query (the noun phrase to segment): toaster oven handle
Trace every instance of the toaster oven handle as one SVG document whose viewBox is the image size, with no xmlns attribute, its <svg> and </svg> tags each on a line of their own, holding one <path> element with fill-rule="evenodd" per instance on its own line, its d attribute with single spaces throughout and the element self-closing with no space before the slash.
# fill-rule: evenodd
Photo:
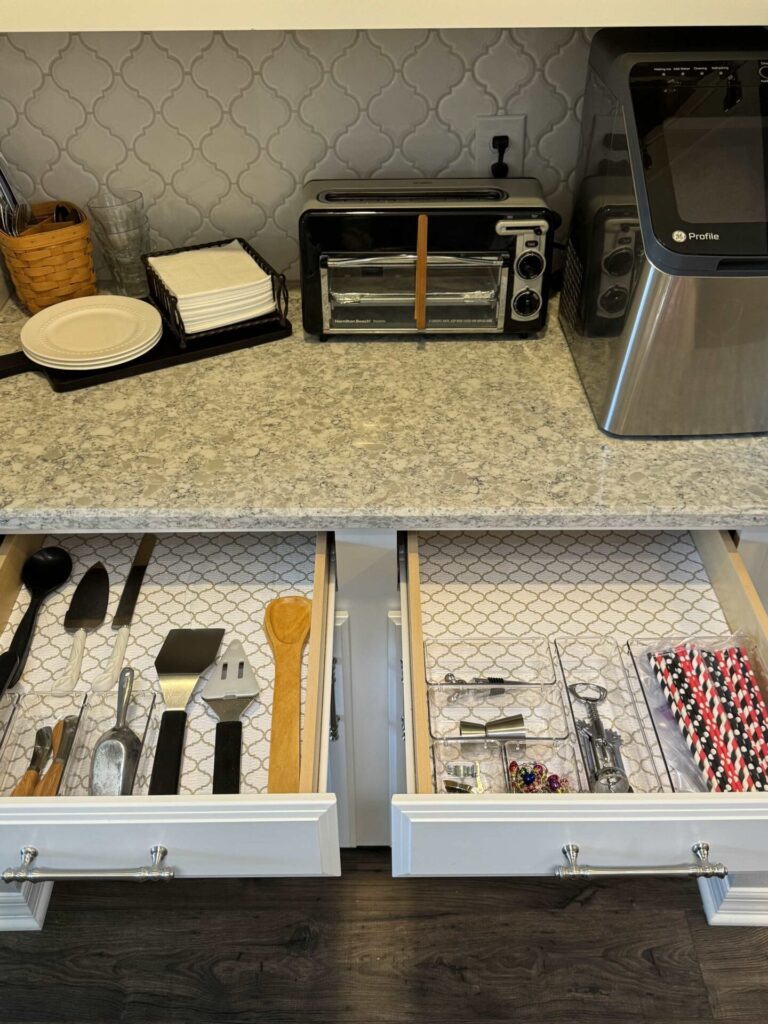
<svg viewBox="0 0 768 1024">
<path fill-rule="evenodd" d="M 332 269 L 341 268 L 368 267 L 415 266 L 416 256 L 413 252 L 391 255 L 382 255 L 359 257 L 333 256 L 321 255 L 321 266 Z M 434 254 L 427 256 L 428 266 L 438 267 L 474 267 L 481 266 L 500 267 L 508 264 L 509 260 L 507 253 L 470 255 Z"/>
<path fill-rule="evenodd" d="M 419 214 L 417 222 L 417 245 L 415 283 L 415 301 L 414 310 L 416 329 L 420 331 L 426 329 L 427 293 L 427 265 L 428 243 L 428 218 L 426 214 Z"/>
</svg>

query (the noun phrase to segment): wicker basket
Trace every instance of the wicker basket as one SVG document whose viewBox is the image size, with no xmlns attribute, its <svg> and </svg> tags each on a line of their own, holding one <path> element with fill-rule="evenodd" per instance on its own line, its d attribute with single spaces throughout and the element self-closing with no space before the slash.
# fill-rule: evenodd
<svg viewBox="0 0 768 1024">
<path fill-rule="evenodd" d="M 85 215 L 77 206 L 59 201 L 32 205 L 32 213 L 36 224 L 49 220 L 40 230 L 14 237 L 0 231 L 0 249 L 20 301 L 32 314 L 63 300 L 96 294 L 96 278 L 94 269 L 89 225 Z M 52 222 L 56 206 L 63 206 L 80 217 L 79 223 L 57 225 Z"/>
</svg>

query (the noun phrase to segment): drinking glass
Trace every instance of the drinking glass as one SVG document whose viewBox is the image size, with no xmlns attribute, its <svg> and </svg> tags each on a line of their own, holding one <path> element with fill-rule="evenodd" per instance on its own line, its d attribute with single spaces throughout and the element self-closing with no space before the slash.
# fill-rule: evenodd
<svg viewBox="0 0 768 1024">
<path fill-rule="evenodd" d="M 106 232 L 121 232 L 137 226 L 145 216 L 143 195 L 139 191 L 130 189 L 114 191 L 102 188 L 88 204 L 88 209 L 95 222 Z"/>
<path fill-rule="evenodd" d="M 146 272 L 140 257 L 148 252 L 150 247 L 149 222 L 144 214 L 135 223 L 123 230 L 105 231 L 99 222 L 94 223 L 94 232 L 101 245 L 104 256 L 118 290 L 122 294 L 133 297 L 144 297 L 148 291 Z"/>
</svg>

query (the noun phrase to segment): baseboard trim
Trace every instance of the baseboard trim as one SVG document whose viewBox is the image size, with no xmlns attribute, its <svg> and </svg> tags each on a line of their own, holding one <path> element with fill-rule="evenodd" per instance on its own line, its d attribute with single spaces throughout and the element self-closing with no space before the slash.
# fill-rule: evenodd
<svg viewBox="0 0 768 1024">
<path fill-rule="evenodd" d="M 729 877 L 725 878 L 699 879 L 698 883 L 705 914 L 709 925 L 716 926 L 768 927 L 768 887 L 735 885 Z"/>
<path fill-rule="evenodd" d="M 33 931 L 42 929 L 53 887 L 53 882 L 35 884 L 27 883 L 20 885 L 15 883 L 0 890 L 0 931 Z"/>
</svg>

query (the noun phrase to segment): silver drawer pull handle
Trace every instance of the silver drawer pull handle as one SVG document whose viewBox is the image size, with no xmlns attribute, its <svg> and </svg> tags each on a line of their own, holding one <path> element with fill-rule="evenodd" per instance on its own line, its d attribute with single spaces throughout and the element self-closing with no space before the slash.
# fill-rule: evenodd
<svg viewBox="0 0 768 1024">
<path fill-rule="evenodd" d="M 725 878 L 729 871 L 723 864 L 709 862 L 709 843 L 698 842 L 691 848 L 697 862 L 686 864 L 628 867 L 612 866 L 587 866 L 578 864 L 579 847 L 575 844 L 568 844 L 561 849 L 568 864 L 557 867 L 555 873 L 560 878 L 593 878 L 615 876 L 678 876 L 694 878 Z"/>
<path fill-rule="evenodd" d="M 168 881 L 175 877 L 175 869 L 162 866 L 168 850 L 163 846 L 157 845 L 151 848 L 151 864 L 137 868 L 95 869 L 35 869 L 32 865 L 38 854 L 38 850 L 31 846 L 26 846 L 21 849 L 21 865 L 17 868 L 9 868 L 4 871 L 2 877 L 6 883 L 37 883 L 67 880 L 118 880 L 142 882 L 147 881 Z"/>
</svg>

